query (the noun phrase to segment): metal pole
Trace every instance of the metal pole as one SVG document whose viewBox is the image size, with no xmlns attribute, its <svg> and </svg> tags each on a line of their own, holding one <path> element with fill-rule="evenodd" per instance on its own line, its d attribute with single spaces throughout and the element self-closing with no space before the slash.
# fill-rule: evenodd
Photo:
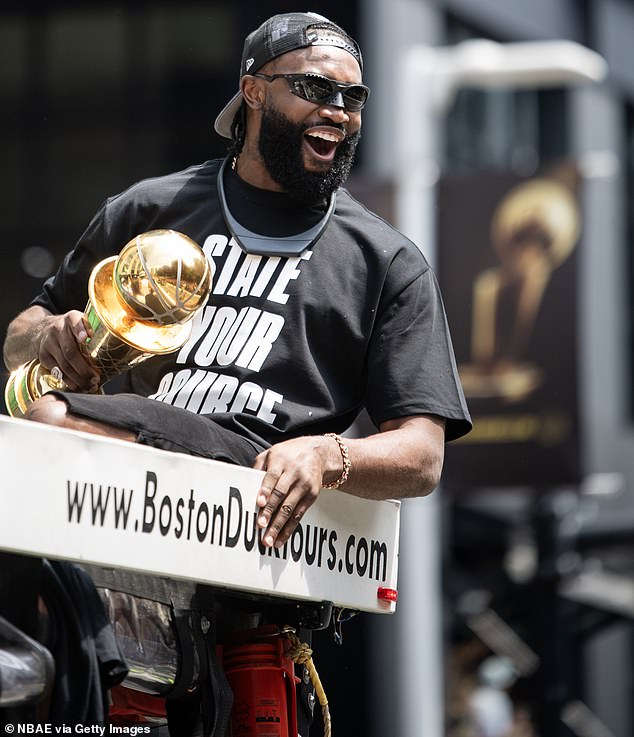
<svg viewBox="0 0 634 737">
<path fill-rule="evenodd" d="M 399 573 L 399 588 L 403 594 L 398 603 L 397 650 L 399 667 L 399 737 L 441 737 L 444 733 L 443 651 L 440 552 L 441 547 L 440 532 L 441 518 L 439 496 L 437 489 L 430 497 L 403 501 L 401 517 L 401 551 Z M 435 122 L 429 97 L 430 85 L 421 84 L 420 69 L 431 69 L 436 61 L 432 49 L 418 47 L 404 58 L 399 75 L 399 102 L 397 119 L 396 194 L 396 219 L 398 228 L 416 243 L 433 265 L 435 258 L 435 185 L 439 171 L 433 155 L 437 148 Z"/>
</svg>

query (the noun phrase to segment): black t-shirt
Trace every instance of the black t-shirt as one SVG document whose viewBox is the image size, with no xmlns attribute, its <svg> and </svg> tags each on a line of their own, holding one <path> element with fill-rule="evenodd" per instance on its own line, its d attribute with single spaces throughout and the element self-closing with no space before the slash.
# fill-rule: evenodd
<svg viewBox="0 0 634 737">
<path fill-rule="evenodd" d="M 182 232 L 201 245 L 212 265 L 213 285 L 208 304 L 195 319 L 190 340 L 175 354 L 152 358 L 127 372 L 128 390 L 202 414 L 213 415 L 214 420 L 249 437 L 271 443 L 290 437 L 346 430 L 364 406 L 375 424 L 408 415 L 431 414 L 447 419 L 446 439 L 458 437 L 470 429 L 470 420 L 457 373 L 446 318 L 435 276 L 418 248 L 386 222 L 362 206 L 344 188 L 337 191 L 336 208 L 321 238 L 299 257 L 261 256 L 245 253 L 230 235 L 219 206 L 216 180 L 221 161 L 215 160 L 163 177 L 143 181 L 105 202 L 75 247 L 33 302 L 55 313 L 86 307 L 88 274 L 99 261 L 118 252 L 137 234 L 162 227 Z M 323 207 L 304 208 L 285 194 L 259 190 L 243 183 L 234 174 L 227 176 L 227 194 L 235 215 L 247 228 L 270 221 L 269 235 L 286 235 L 290 227 L 312 225 L 323 213 Z"/>
</svg>

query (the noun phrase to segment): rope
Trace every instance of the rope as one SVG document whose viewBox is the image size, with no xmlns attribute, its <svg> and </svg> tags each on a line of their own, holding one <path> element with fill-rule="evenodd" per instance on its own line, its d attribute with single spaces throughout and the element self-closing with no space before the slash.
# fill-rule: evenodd
<svg viewBox="0 0 634 737">
<path fill-rule="evenodd" d="M 296 634 L 294 630 L 287 628 L 283 632 L 291 644 L 287 654 L 293 662 L 299 665 L 303 665 L 307 670 L 312 684 L 315 689 L 316 695 L 322 709 L 323 723 L 323 733 L 324 737 L 331 737 L 331 720 L 327 697 L 312 659 L 312 650 L 306 643 L 302 642 Z"/>
</svg>

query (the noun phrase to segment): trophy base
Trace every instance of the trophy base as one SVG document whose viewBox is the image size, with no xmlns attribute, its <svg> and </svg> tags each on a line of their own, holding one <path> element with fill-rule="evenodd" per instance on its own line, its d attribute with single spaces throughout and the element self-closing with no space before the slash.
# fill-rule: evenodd
<svg viewBox="0 0 634 737">
<path fill-rule="evenodd" d="M 55 390 L 67 390 L 66 384 L 52 376 L 37 360 L 24 364 L 11 373 L 5 387 L 5 404 L 11 417 L 23 418 L 28 406 L 37 399 L 49 392 Z"/>
</svg>

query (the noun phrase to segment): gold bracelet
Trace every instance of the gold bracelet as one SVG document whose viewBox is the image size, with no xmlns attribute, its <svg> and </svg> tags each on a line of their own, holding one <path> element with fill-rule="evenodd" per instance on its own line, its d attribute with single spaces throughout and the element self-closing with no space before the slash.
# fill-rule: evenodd
<svg viewBox="0 0 634 737">
<path fill-rule="evenodd" d="M 337 443 L 342 457 L 343 469 L 341 474 L 335 481 L 323 486 L 326 489 L 337 489 L 343 485 L 347 481 L 351 468 L 351 463 L 347 446 L 345 445 L 341 436 L 335 433 L 326 433 L 323 437 L 332 437 Z"/>
</svg>

